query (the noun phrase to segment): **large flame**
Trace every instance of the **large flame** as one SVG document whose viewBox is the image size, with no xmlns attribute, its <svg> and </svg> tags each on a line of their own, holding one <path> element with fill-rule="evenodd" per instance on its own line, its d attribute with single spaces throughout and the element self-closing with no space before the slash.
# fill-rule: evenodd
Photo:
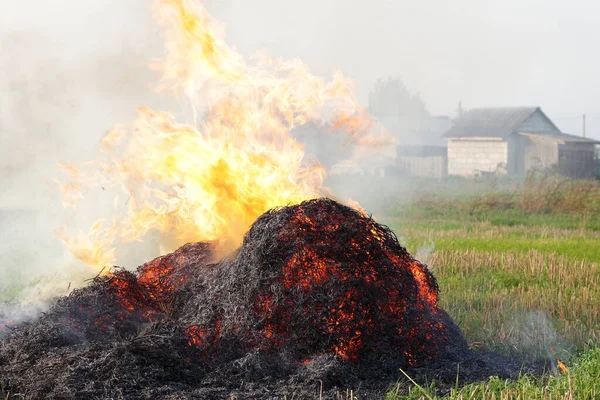
<svg viewBox="0 0 600 400">
<path fill-rule="evenodd" d="M 317 163 L 310 163 L 304 158 L 304 147 L 289 134 L 293 128 L 312 121 L 328 128 L 347 131 L 349 139 L 357 143 L 382 143 L 368 134 L 372 121 L 353 96 L 349 82 L 338 72 L 329 82 L 312 75 L 300 60 L 282 61 L 263 56 L 251 65 L 223 40 L 222 28 L 195 0 L 159 0 L 155 6 L 157 18 L 165 26 L 166 58 L 159 66 L 162 73 L 159 90 L 188 98 L 197 118 L 193 124 L 176 122 L 171 114 L 140 107 L 137 119 L 127 126 L 115 128 L 102 140 L 103 158 L 83 165 L 62 165 L 70 180 L 61 185 L 65 205 L 74 206 L 84 197 L 83 190 L 91 186 L 117 186 L 128 195 L 127 211 L 119 216 L 100 221 L 84 236 L 71 236 L 64 227 L 57 232 L 75 256 L 86 263 L 98 267 L 115 264 L 115 244 L 143 239 L 148 232 L 159 231 L 165 239 L 165 252 L 188 241 L 220 241 L 227 250 L 240 244 L 242 236 L 257 217 L 271 208 L 295 203 L 322 195 L 325 172 Z"/>
</svg>

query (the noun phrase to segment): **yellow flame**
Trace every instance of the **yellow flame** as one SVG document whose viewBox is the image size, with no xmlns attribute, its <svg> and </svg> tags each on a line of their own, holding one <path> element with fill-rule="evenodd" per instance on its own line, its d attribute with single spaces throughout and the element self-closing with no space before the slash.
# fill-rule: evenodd
<svg viewBox="0 0 600 400">
<path fill-rule="evenodd" d="M 126 214 L 109 224 L 98 225 L 83 237 L 71 237 L 63 227 L 58 235 L 76 256 L 88 264 L 99 267 L 115 263 L 115 244 L 142 239 L 148 232 L 159 231 L 168 239 L 170 250 L 188 241 L 222 241 L 230 249 L 240 244 L 243 235 L 259 215 L 272 208 L 300 202 L 323 194 L 324 170 L 318 165 L 310 165 L 303 159 L 304 147 L 289 134 L 293 128 L 311 121 L 346 132 L 355 143 L 381 142 L 381 138 L 368 138 L 371 119 L 352 94 L 350 84 L 341 73 L 335 73 L 331 82 L 312 75 L 300 60 L 282 61 L 263 56 L 253 66 L 224 42 L 221 26 L 194 0 L 159 0 L 155 7 L 157 19 L 165 25 L 166 58 L 159 66 L 162 72 L 159 90 L 186 96 L 198 114 L 202 115 L 201 123 L 179 123 L 168 113 L 140 107 L 137 119 L 127 126 L 114 128 L 102 141 L 103 158 L 86 165 L 62 165 L 71 181 L 61 185 L 66 205 L 72 206 L 83 198 L 83 188 L 96 185 L 120 187 L 129 197 Z"/>
</svg>

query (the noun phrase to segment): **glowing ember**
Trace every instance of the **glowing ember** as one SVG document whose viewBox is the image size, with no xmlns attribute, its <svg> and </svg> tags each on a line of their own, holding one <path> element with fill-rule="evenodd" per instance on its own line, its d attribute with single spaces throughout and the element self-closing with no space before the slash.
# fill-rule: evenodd
<svg viewBox="0 0 600 400">
<path fill-rule="evenodd" d="M 274 207 L 296 203 L 321 195 L 325 190 L 322 185 L 325 172 L 320 166 L 304 161 L 304 147 L 289 134 L 292 129 L 310 121 L 348 132 L 353 143 L 382 145 L 390 142 L 387 136 L 371 137 L 368 133 L 372 121 L 353 96 L 348 81 L 338 72 L 329 83 L 309 73 L 307 67 L 299 60 L 283 61 L 262 56 L 256 64 L 250 64 L 238 53 L 224 42 L 219 24 L 194 0 L 160 0 L 156 7 L 157 19 L 165 25 L 166 59 L 159 67 L 162 71 L 160 90 L 187 97 L 202 121 L 194 124 L 178 123 L 169 113 L 141 108 L 137 119 L 128 126 L 115 128 L 102 141 L 103 158 L 84 165 L 62 165 L 70 181 L 61 185 L 66 206 L 75 206 L 84 196 L 83 188 L 91 187 L 120 187 L 128 198 L 126 210 L 114 210 L 117 216 L 99 221 L 89 233 L 73 238 L 64 227 L 57 232 L 74 255 L 87 264 L 99 267 L 115 264 L 115 244 L 140 240 L 149 232 L 158 231 L 162 234 L 164 251 L 171 250 L 188 241 L 220 241 L 224 251 L 235 249 L 241 242 L 242 236 L 259 215 Z"/>
<path fill-rule="evenodd" d="M 190 314 L 182 331 L 188 346 L 195 348 L 200 359 L 207 364 L 222 351 L 221 337 L 234 337 L 245 349 L 256 348 L 270 352 L 277 352 L 283 349 L 294 354 L 297 362 L 302 362 L 307 354 L 330 353 L 346 360 L 361 360 L 377 354 L 399 360 L 401 365 L 417 365 L 445 352 L 448 346 L 465 346 L 464 341 L 450 319 L 438 306 L 438 289 L 434 278 L 424 265 L 413 259 L 398 243 L 393 233 L 356 211 L 330 200 L 321 199 L 267 213 L 259 218 L 248 233 L 236 259 L 208 267 L 212 249 L 205 244 L 187 245 L 176 252 L 144 264 L 138 269 L 137 278 L 124 271 L 103 279 L 110 298 L 120 306 L 111 320 L 105 313 L 93 318 L 95 326 L 102 332 L 117 328 L 115 323 L 133 318 L 148 322 Z M 176 310 L 183 294 L 196 300 L 182 310 Z M 208 308 L 209 313 L 202 318 L 194 317 L 199 311 L 193 307 Z M 187 294 L 199 279 L 202 283 L 195 294 Z"/>
<path fill-rule="evenodd" d="M 369 218 L 329 200 L 317 200 L 262 216 L 248 234 L 240 253 L 252 251 L 253 241 L 261 237 L 275 237 L 262 245 L 271 250 L 264 262 L 272 264 L 271 257 L 277 260 L 277 268 L 281 268 L 280 279 L 261 290 L 255 301 L 263 306 L 256 309 L 265 321 L 263 330 L 268 346 L 298 346 L 302 348 L 331 352 L 347 360 L 360 359 L 372 353 L 380 353 L 382 348 L 403 354 L 408 365 L 421 363 L 444 351 L 450 336 L 455 343 L 463 343 L 452 324 L 437 304 L 438 289 L 434 278 L 424 265 L 413 259 L 398 244 L 393 234 Z M 271 225 L 279 226 L 277 232 L 268 230 Z"/>
<path fill-rule="evenodd" d="M 304 360 L 307 354 L 330 353 L 346 360 L 368 359 L 372 354 L 386 355 L 404 365 L 417 365 L 445 352 L 447 346 L 462 347 L 465 343 L 457 329 L 437 304 L 437 283 L 426 267 L 409 256 L 390 231 L 358 212 L 329 200 L 321 199 L 267 213 L 258 219 L 249 232 L 235 260 L 208 267 L 211 254 L 208 245 L 187 245 L 176 252 L 144 264 L 138 271 L 137 280 L 127 273 L 119 273 L 105 279 L 108 293 L 121 308 L 116 313 L 116 320 L 125 320 L 134 316 L 148 322 L 162 318 L 166 315 L 189 315 L 182 331 L 188 345 L 195 348 L 200 359 L 209 364 L 222 350 L 221 337 L 234 337 L 247 352 L 251 347 L 274 353 L 284 349 L 294 355 L 297 362 Z M 199 279 L 203 282 L 192 297 L 197 299 L 177 312 L 177 306 Z M 114 329 L 114 322 L 102 315 L 93 322 L 101 330 Z M 197 318 L 198 309 L 207 309 L 208 314 Z"/>
</svg>

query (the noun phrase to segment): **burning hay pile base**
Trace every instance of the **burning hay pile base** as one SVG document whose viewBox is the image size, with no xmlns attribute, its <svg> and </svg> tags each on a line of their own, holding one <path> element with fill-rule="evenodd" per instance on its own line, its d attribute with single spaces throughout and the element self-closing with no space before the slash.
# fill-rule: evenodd
<svg viewBox="0 0 600 400">
<path fill-rule="evenodd" d="M 410 257 L 390 230 L 351 209 L 328 199 L 318 199 L 268 212 L 255 222 L 237 253 L 215 264 L 210 245 L 205 243 L 187 244 L 175 252 L 142 265 L 135 274 L 119 269 L 62 299 L 37 320 L 17 328 L 0 345 L 0 369 L 5 391 L 13 398 L 91 399 L 96 398 L 222 398 L 232 395 L 242 398 L 280 398 L 288 396 L 315 398 L 322 390 L 325 397 L 350 388 L 362 398 L 379 398 L 400 376 L 400 367 L 416 378 L 455 382 L 458 369 L 462 381 L 479 380 L 491 375 L 515 377 L 520 366 L 492 353 L 475 353 L 469 350 L 460 330 L 437 304 L 438 286 L 427 267 Z"/>
</svg>

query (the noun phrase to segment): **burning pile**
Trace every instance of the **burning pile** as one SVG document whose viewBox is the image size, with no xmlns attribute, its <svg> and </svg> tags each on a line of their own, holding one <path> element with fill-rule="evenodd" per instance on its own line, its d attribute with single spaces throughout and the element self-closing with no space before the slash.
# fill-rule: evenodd
<svg viewBox="0 0 600 400">
<path fill-rule="evenodd" d="M 262 398 L 290 393 L 315 394 L 317 380 L 327 389 L 374 385 L 380 390 L 398 378 L 398 368 L 431 368 L 464 361 L 468 364 L 474 358 L 458 328 L 437 304 L 438 287 L 427 267 L 410 257 L 390 230 L 358 212 L 328 199 L 318 199 L 264 213 L 252 226 L 239 250 L 231 257 L 214 264 L 210 245 L 205 243 L 187 244 L 173 253 L 143 264 L 135 274 L 119 269 L 62 299 L 38 320 L 17 328 L 0 346 L 0 365 L 6 393 L 33 398 L 183 398 L 193 395 L 221 398 L 232 393 Z M 485 370 L 481 356 L 471 369 Z M 456 367 L 449 374 L 455 377 Z"/>
</svg>

